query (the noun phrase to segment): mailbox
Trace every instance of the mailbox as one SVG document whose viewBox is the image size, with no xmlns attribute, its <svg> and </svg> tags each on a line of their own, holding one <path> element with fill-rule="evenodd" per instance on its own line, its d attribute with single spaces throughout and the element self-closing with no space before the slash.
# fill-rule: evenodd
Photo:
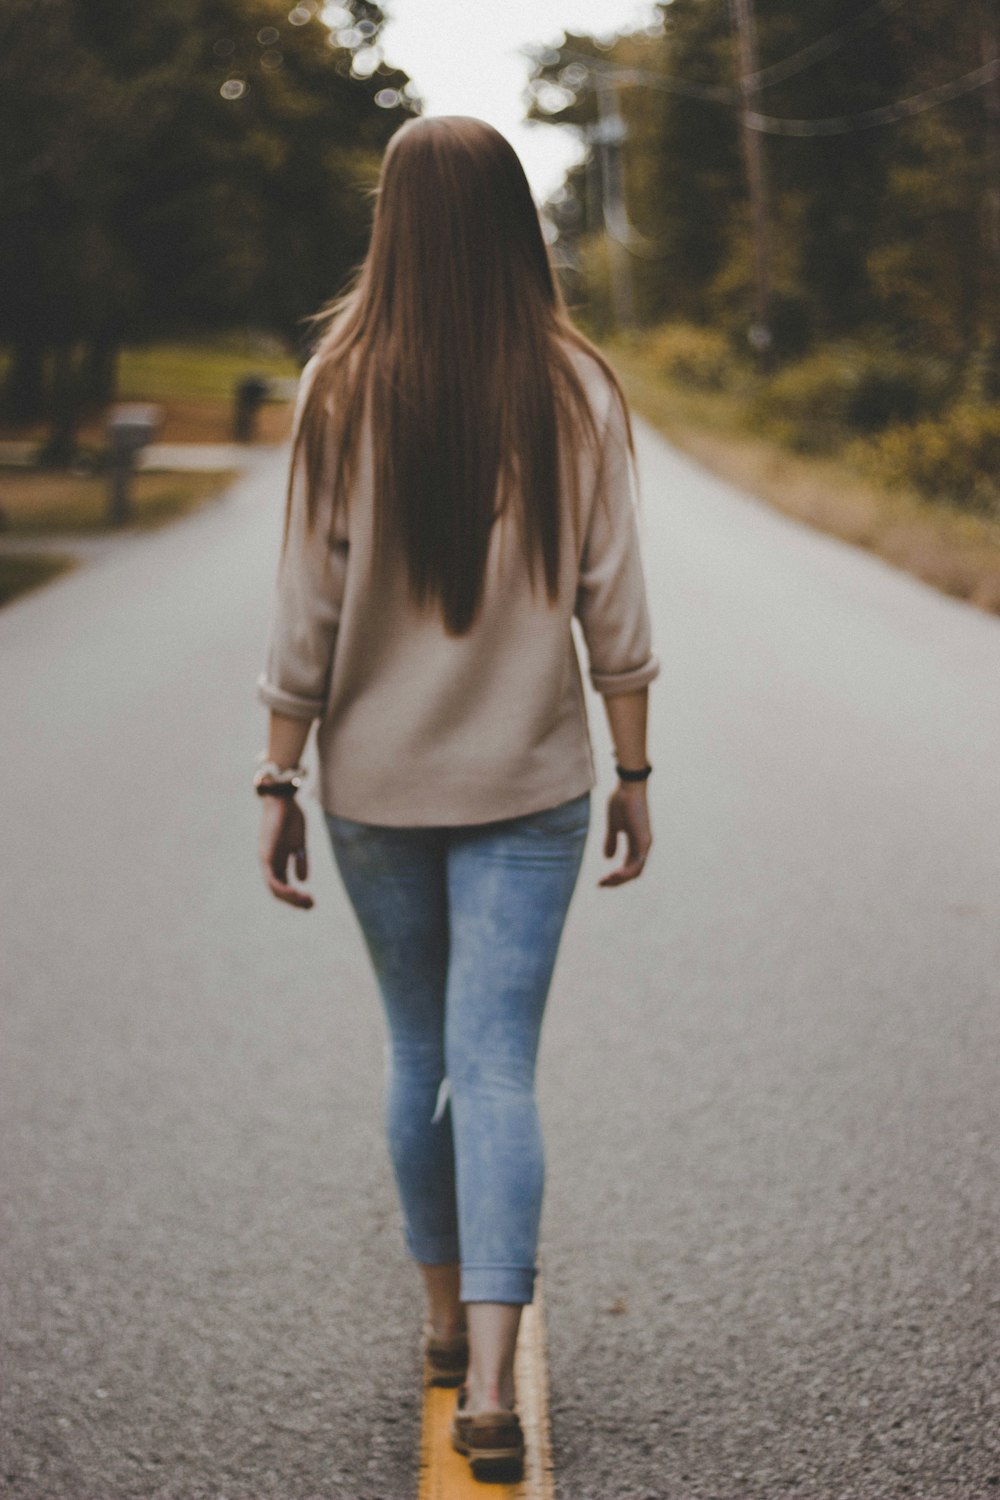
<svg viewBox="0 0 1000 1500">
<path fill-rule="evenodd" d="M 257 415 L 261 406 L 270 394 L 270 382 L 260 374 L 250 374 L 239 381 L 234 391 L 234 409 L 233 432 L 234 440 L 243 443 L 252 442 L 255 436 Z"/>
<path fill-rule="evenodd" d="M 110 446 L 114 452 L 127 452 L 133 454 L 150 442 L 159 428 L 161 421 L 161 411 L 159 407 L 149 404 L 122 404 L 113 408 L 107 423 L 107 429 Z"/>
<path fill-rule="evenodd" d="M 109 517 L 113 524 L 122 524 L 130 518 L 130 482 L 136 454 L 150 442 L 161 425 L 162 413 L 160 408 L 152 404 L 132 403 L 113 407 L 107 423 L 110 486 L 109 505 Z"/>
</svg>

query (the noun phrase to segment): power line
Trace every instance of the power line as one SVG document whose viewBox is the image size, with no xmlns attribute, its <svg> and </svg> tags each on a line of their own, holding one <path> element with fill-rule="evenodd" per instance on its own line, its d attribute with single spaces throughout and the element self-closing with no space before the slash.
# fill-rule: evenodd
<svg viewBox="0 0 1000 1500">
<path fill-rule="evenodd" d="M 851 20 L 786 58 L 746 76 L 743 80 L 744 87 L 760 89 L 779 82 L 800 72 L 831 55 L 905 5 L 910 0 L 875 0 L 874 4 Z M 675 76 L 671 80 L 672 90 L 677 93 L 718 102 L 738 102 L 741 94 L 729 88 Z M 560 60 L 587 65 L 595 61 L 592 56 L 560 51 Z M 535 49 L 525 48 L 527 54 L 537 61 Z"/>
<path fill-rule="evenodd" d="M 746 107 L 749 99 L 763 85 L 780 81 L 813 64 L 905 4 L 907 0 L 880 0 L 848 24 L 776 65 L 742 72 L 740 90 L 635 68 L 606 67 L 590 55 L 561 51 L 560 60 L 582 67 L 581 83 L 588 81 L 599 95 L 612 86 L 634 84 L 740 108 L 743 128 L 750 131 L 799 137 L 833 136 L 895 123 L 975 91 L 1000 79 L 1000 56 L 994 56 L 969 73 L 902 100 L 856 114 L 808 119 L 795 119 L 766 115 Z M 642 234 L 629 221 L 622 198 L 615 214 L 604 213 L 605 229 L 611 239 L 641 258 L 660 259 L 659 241 Z"/>
<path fill-rule="evenodd" d="M 876 0 L 875 4 L 840 27 L 782 60 L 758 70 L 744 80 L 745 84 L 760 89 L 774 85 L 824 60 L 906 4 L 909 0 Z"/>
<path fill-rule="evenodd" d="M 724 84 L 705 84 L 697 78 L 682 78 L 677 74 L 654 74 L 639 68 L 617 68 L 613 63 L 609 66 L 590 52 L 568 52 L 560 51 L 559 58 L 564 65 L 577 65 L 596 78 L 601 74 L 620 80 L 629 74 L 628 82 L 648 83 L 690 99 L 705 99 L 711 104 L 738 104 L 742 96 L 738 89 L 730 89 Z M 525 48 L 526 55 L 537 63 L 537 58 L 530 48 Z M 567 88 L 570 93 L 574 92 L 573 86 Z"/>
<path fill-rule="evenodd" d="M 725 104 L 739 104 L 741 96 L 739 92 L 728 86 L 711 84 L 674 75 L 654 73 L 650 71 L 632 68 L 607 67 L 588 53 L 562 52 L 559 57 L 566 62 L 579 65 L 596 78 L 600 74 L 615 78 L 619 82 L 645 83 L 687 97 Z"/>
<path fill-rule="evenodd" d="M 843 134 L 897 122 L 972 92 L 1000 79 L 1000 56 L 996 56 L 966 75 L 892 104 L 854 115 L 813 119 L 789 119 L 764 115 L 757 112 L 744 112 L 744 123 L 753 130 L 798 137 L 813 137 Z M 679 92 L 671 86 L 678 82 L 685 84 L 683 91 L 691 96 L 692 80 L 678 80 L 636 69 L 594 68 L 594 59 L 577 55 L 592 75 L 602 74 L 606 79 L 621 84 L 644 85 Z M 609 234 L 633 253 L 643 258 L 659 259 L 658 240 L 642 234 L 627 219 L 608 227 Z M 714 95 L 727 95 L 725 102 L 715 97 L 712 102 L 741 103 L 736 92 L 720 88 L 711 90 Z"/>
<path fill-rule="evenodd" d="M 972 92 L 1000 77 L 1000 57 L 994 57 L 978 68 L 960 78 L 891 104 L 853 115 L 815 119 L 788 119 L 753 113 L 747 115 L 746 122 L 751 129 L 772 134 L 802 137 L 829 136 L 854 132 L 900 121 Z"/>
<path fill-rule="evenodd" d="M 794 119 L 751 112 L 746 116 L 749 127 L 767 133 L 804 137 L 844 134 L 902 120 L 981 88 L 1000 77 L 1000 57 L 994 57 L 970 73 L 905 99 L 857 114 L 810 119 Z M 594 59 L 580 55 L 579 61 L 587 64 L 590 73 L 613 77 L 620 84 L 644 86 L 734 106 L 741 105 L 741 96 L 734 90 L 632 68 L 619 69 L 594 67 Z"/>
</svg>

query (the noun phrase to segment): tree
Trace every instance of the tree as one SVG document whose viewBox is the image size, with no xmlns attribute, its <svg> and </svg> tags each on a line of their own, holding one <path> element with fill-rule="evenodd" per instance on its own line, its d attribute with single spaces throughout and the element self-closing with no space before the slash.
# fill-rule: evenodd
<svg viewBox="0 0 1000 1500">
<path fill-rule="evenodd" d="M 51 453 L 62 460 L 71 452 L 73 430 L 85 406 L 112 396 L 116 353 L 122 342 L 251 322 L 298 344 L 302 318 L 329 298 L 363 250 L 368 221 L 364 189 L 373 182 L 386 141 L 413 109 L 405 92 L 408 79 L 374 55 L 384 15 L 364 0 L 340 7 L 347 22 L 333 37 L 309 0 L 290 11 L 275 0 L 164 0 L 149 10 L 121 0 L 10 0 L 0 32 L 0 166 L 9 189 L 0 205 L 0 339 L 13 350 L 4 408 L 16 420 L 31 420 L 47 410 L 55 422 Z"/>
<path fill-rule="evenodd" d="M 928 90 L 968 75 L 1000 51 L 1000 0 L 974 0 L 957 11 L 940 0 L 843 6 L 842 0 L 755 0 L 760 73 L 754 106 L 764 116 L 774 285 L 773 311 L 779 354 L 797 355 L 812 342 L 872 332 L 958 359 L 971 348 L 996 341 L 1000 231 L 1000 78 L 924 111 L 920 102 Z M 711 322 L 742 341 L 752 308 L 753 266 L 747 199 L 737 133 L 740 73 L 729 0 L 674 0 L 661 6 L 662 36 L 627 34 L 605 49 L 593 37 L 573 36 L 538 57 L 533 80 L 535 118 L 579 124 L 591 118 L 586 70 L 590 63 L 617 71 L 628 133 L 624 148 L 628 217 L 641 231 L 633 245 L 641 317 L 648 322 L 664 318 Z M 562 234 L 581 244 L 594 230 L 593 215 L 567 211 L 566 195 L 580 195 L 581 173 L 560 194 Z M 888 121 L 866 128 L 865 113 L 893 105 Z M 799 133 L 783 133 L 782 121 L 806 122 Z M 565 260 L 587 263 L 579 249 L 565 249 Z"/>
</svg>

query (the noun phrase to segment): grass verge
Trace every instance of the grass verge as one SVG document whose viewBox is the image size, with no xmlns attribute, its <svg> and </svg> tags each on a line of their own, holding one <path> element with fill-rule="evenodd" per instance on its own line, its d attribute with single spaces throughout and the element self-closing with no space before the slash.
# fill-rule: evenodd
<svg viewBox="0 0 1000 1500">
<path fill-rule="evenodd" d="M 74 532 L 98 533 L 113 530 L 108 520 L 108 486 L 105 477 L 81 477 L 61 472 L 7 471 L 2 476 L 2 505 L 7 531 L 18 536 Z M 190 512 L 226 489 L 236 476 L 236 471 L 201 472 L 197 471 L 159 472 L 142 470 L 133 477 L 132 492 L 133 526 L 153 527 Z"/>
<path fill-rule="evenodd" d="M 78 559 L 68 554 L 49 552 L 40 553 L 0 552 L 0 607 L 22 594 L 49 582 L 56 577 L 76 566 Z"/>
<path fill-rule="evenodd" d="M 219 337 L 203 340 L 191 340 L 122 349 L 119 365 L 119 393 L 122 400 L 165 400 L 173 398 L 217 399 L 228 403 L 238 380 L 252 373 L 269 378 L 285 378 L 298 376 L 298 366 L 290 357 L 277 351 L 249 347 L 246 341 Z"/>
<path fill-rule="evenodd" d="M 628 342 L 609 339 L 603 347 L 620 376 L 632 406 L 676 446 L 711 471 L 799 520 L 871 551 L 944 592 L 1000 615 L 1000 523 L 987 517 L 922 498 L 908 491 L 887 490 L 861 477 L 843 461 L 804 457 L 747 430 L 744 404 L 736 397 L 686 389 L 655 373 Z"/>
<path fill-rule="evenodd" d="M 163 422 L 155 440 L 165 442 L 229 442 L 232 436 L 234 390 L 239 380 L 252 373 L 284 381 L 298 378 L 299 365 L 272 339 L 234 334 L 124 348 L 119 356 L 117 402 L 148 401 L 162 408 Z M 265 402 L 258 415 L 256 441 L 278 444 L 290 434 L 291 403 L 282 400 Z M 101 413 L 82 422 L 77 439 L 83 446 L 102 447 L 105 441 L 105 414 Z M 0 423 L 0 437 L 41 443 L 49 430 L 45 422 L 16 427 Z M 5 372 L 8 356 L 0 349 L 0 379 Z"/>
</svg>

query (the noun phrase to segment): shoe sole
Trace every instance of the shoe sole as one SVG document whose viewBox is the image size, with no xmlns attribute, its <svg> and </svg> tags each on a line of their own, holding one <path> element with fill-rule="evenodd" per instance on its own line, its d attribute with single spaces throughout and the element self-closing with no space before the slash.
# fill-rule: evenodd
<svg viewBox="0 0 1000 1500">
<path fill-rule="evenodd" d="M 523 1479 L 524 1471 L 523 1459 L 519 1458 L 487 1459 L 478 1457 L 470 1459 L 470 1471 L 475 1480 L 506 1483 L 517 1483 Z"/>
<path fill-rule="evenodd" d="M 424 1357 L 425 1383 L 429 1386 L 451 1388 L 462 1384 L 466 1377 L 468 1366 L 468 1352 L 467 1343 L 461 1351 L 444 1351 L 440 1353 L 428 1347 L 425 1340 Z"/>
<path fill-rule="evenodd" d="M 468 1458 L 474 1478 L 508 1479 L 513 1482 L 522 1478 L 525 1449 L 523 1443 L 515 1447 L 505 1446 L 493 1448 L 471 1447 L 452 1430 L 451 1441 L 454 1450 Z"/>
<path fill-rule="evenodd" d="M 465 1377 L 465 1370 L 459 1373 L 439 1371 L 428 1365 L 427 1384 L 434 1387 L 454 1388 L 461 1384 Z"/>
<path fill-rule="evenodd" d="M 490 1479 L 511 1482 L 517 1482 L 523 1478 L 524 1462 L 524 1452 L 504 1449 L 470 1451 L 467 1446 L 453 1442 L 454 1450 L 468 1459 L 473 1477 L 477 1479 Z"/>
</svg>

